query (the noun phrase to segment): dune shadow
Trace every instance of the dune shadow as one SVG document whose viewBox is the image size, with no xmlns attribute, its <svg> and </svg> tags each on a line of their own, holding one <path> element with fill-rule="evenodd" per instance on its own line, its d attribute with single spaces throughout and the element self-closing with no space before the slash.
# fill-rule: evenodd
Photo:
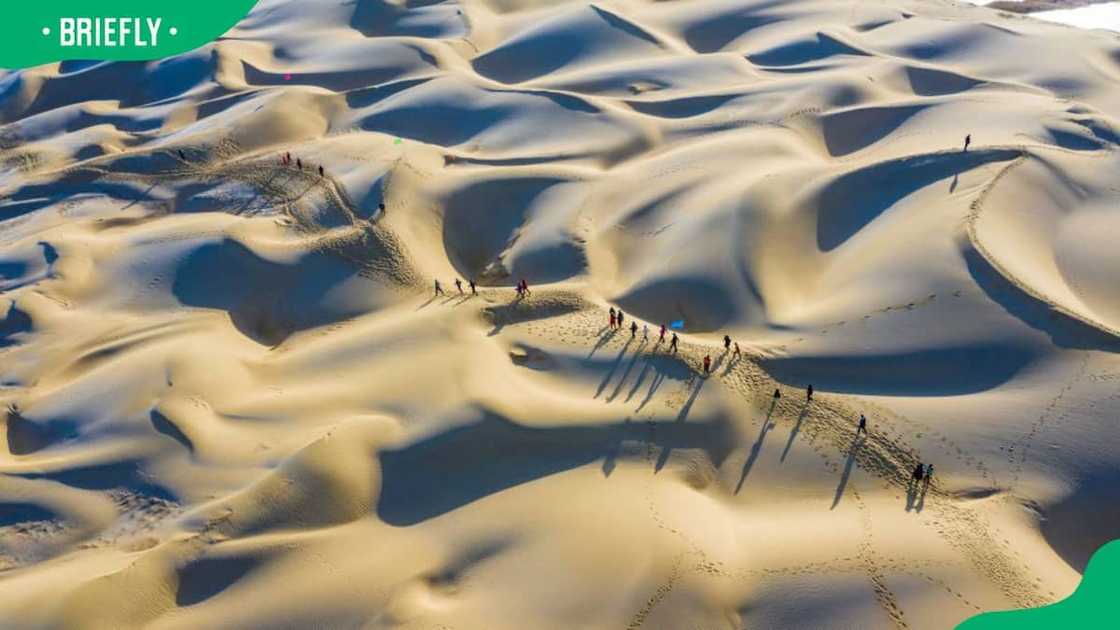
<svg viewBox="0 0 1120 630">
<path fill-rule="evenodd" d="M 376 512 L 382 520 L 393 526 L 409 526 L 428 520 L 507 489 L 604 459 L 602 470 L 605 476 L 615 469 L 623 442 L 644 443 L 651 440 L 654 445 L 703 450 L 717 467 L 726 458 L 728 440 L 725 428 L 715 423 L 660 423 L 648 437 L 644 428 L 628 421 L 616 424 L 536 427 L 522 426 L 492 413 L 483 412 L 481 419 L 457 426 L 403 447 L 383 451 L 379 454 L 382 470 L 382 489 Z"/>
<path fill-rule="evenodd" d="M 198 604 L 217 595 L 237 582 L 257 567 L 259 563 L 256 559 L 244 557 L 225 557 L 223 558 L 201 558 L 187 564 L 178 571 L 178 587 L 176 591 L 176 604 L 181 607 Z"/>
</svg>

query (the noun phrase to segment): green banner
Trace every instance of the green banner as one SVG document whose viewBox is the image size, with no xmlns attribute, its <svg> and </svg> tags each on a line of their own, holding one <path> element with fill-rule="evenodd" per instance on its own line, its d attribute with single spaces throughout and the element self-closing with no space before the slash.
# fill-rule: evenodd
<svg viewBox="0 0 1120 630">
<path fill-rule="evenodd" d="M 67 60 L 149 60 L 180 54 L 217 39 L 248 14 L 258 0 L 40 0 L 30 2 L 16 1 L 6 8 L 0 26 L 0 36 L 4 44 L 0 48 L 0 67 L 14 69 Z"/>
<path fill-rule="evenodd" d="M 1084 573 L 1082 582 L 1075 592 L 1064 600 L 1041 608 L 981 614 L 959 625 L 957 630 L 1021 630 L 1108 629 L 1120 627 L 1118 616 L 1117 590 L 1120 585 L 1120 540 L 1105 544 L 1093 555 Z"/>
</svg>

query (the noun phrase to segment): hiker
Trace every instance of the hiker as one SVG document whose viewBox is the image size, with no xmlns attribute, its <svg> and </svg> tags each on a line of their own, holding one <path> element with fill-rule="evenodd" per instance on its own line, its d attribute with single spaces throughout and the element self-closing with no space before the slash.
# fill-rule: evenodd
<svg viewBox="0 0 1120 630">
<path fill-rule="evenodd" d="M 444 291 L 438 279 L 434 280 L 434 289 L 435 295 L 445 295 Z"/>
<path fill-rule="evenodd" d="M 660 333 L 658 343 L 659 345 L 664 341 L 666 333 L 666 327 L 664 324 L 660 325 Z"/>
<path fill-rule="evenodd" d="M 612 330 L 616 328 L 617 322 L 617 318 L 616 313 L 612 307 L 609 313 L 609 325 Z"/>
<path fill-rule="evenodd" d="M 300 158 L 297 158 L 297 167 L 302 171 L 303 169 L 302 162 Z"/>
<path fill-rule="evenodd" d="M 526 279 L 521 279 L 520 284 L 521 290 L 524 296 L 527 296 L 531 294 Z"/>
<path fill-rule="evenodd" d="M 781 398 L 781 393 L 779 387 L 774 390 L 773 396 L 772 396 L 775 401 Z"/>
<path fill-rule="evenodd" d="M 456 278 L 455 281 L 456 288 L 457 288 L 460 295 L 464 294 L 463 290 L 462 283 L 460 279 Z"/>
<path fill-rule="evenodd" d="M 284 160 L 287 165 L 291 165 L 291 156 L 290 152 L 286 152 Z"/>
<path fill-rule="evenodd" d="M 729 350 L 730 348 L 731 343 L 731 339 L 729 336 L 725 335 L 723 339 L 724 343 L 725 350 Z"/>
<path fill-rule="evenodd" d="M 380 203 L 378 208 L 381 216 L 384 216 L 386 212 L 386 207 L 384 203 Z"/>
<path fill-rule="evenodd" d="M 736 342 L 735 341 L 734 346 L 733 357 L 737 358 L 741 358 L 741 351 L 738 343 Z"/>
<path fill-rule="evenodd" d="M 638 328 L 636 322 L 632 322 L 630 329 L 631 333 L 631 337 L 633 340 L 636 336 L 636 335 Z"/>
<path fill-rule="evenodd" d="M 810 402 L 812 401 L 813 391 L 813 386 L 810 384 L 807 389 L 807 401 Z"/>
<path fill-rule="evenodd" d="M 624 315 L 620 308 L 617 312 L 617 319 L 618 327 L 621 329 L 623 325 L 624 321 Z"/>
<path fill-rule="evenodd" d="M 644 342 L 648 341 L 649 335 L 649 329 L 648 324 L 643 324 L 643 342 Z"/>
<path fill-rule="evenodd" d="M 857 431 L 857 435 L 861 433 L 867 434 L 866 423 L 866 417 L 861 413 L 859 420 Z"/>
<path fill-rule="evenodd" d="M 472 294 L 473 295 L 477 295 L 476 282 L 472 279 L 469 280 L 469 284 Z"/>
<path fill-rule="evenodd" d="M 515 288 L 515 289 L 518 299 L 522 299 L 524 297 L 522 287 L 520 283 L 518 283 Z"/>
<path fill-rule="evenodd" d="M 918 463 L 915 468 L 912 475 L 914 481 L 921 483 L 923 479 L 924 471 L 923 463 Z"/>
<path fill-rule="evenodd" d="M 965 139 L 964 146 L 964 151 L 968 152 L 967 151 L 971 143 L 971 136 L 972 135 L 968 134 Z"/>
<path fill-rule="evenodd" d="M 925 484 L 928 486 L 932 479 L 934 468 L 932 464 L 928 464 L 926 468 L 925 475 Z"/>
<path fill-rule="evenodd" d="M 324 167 L 321 164 L 319 167 L 319 173 L 320 177 L 324 177 L 325 175 Z"/>
<path fill-rule="evenodd" d="M 670 347 L 672 352 L 676 353 L 678 349 L 678 338 L 676 334 L 677 333 L 673 333 L 671 339 Z"/>
<path fill-rule="evenodd" d="M 705 375 L 708 375 L 710 372 L 711 363 L 711 359 L 710 355 L 705 355 L 703 362 L 703 366 Z"/>
<path fill-rule="evenodd" d="M 178 153 L 180 159 L 185 161 L 186 160 L 184 152 L 180 149 L 179 148 Z"/>
</svg>

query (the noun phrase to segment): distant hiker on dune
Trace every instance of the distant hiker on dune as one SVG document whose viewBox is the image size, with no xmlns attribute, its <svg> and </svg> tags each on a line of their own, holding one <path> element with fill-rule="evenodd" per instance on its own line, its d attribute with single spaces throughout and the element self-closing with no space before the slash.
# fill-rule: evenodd
<svg viewBox="0 0 1120 630">
<path fill-rule="evenodd" d="M 515 287 L 515 289 L 518 299 L 522 299 L 524 297 L 521 284 L 519 282 Z"/>
<path fill-rule="evenodd" d="M 616 325 L 616 314 L 615 310 L 612 306 L 609 310 L 609 324 L 611 329 L 614 329 Z"/>
<path fill-rule="evenodd" d="M 455 284 L 458 291 L 461 296 L 464 293 L 461 280 L 457 278 L 455 280 Z"/>
<path fill-rule="evenodd" d="M 703 367 L 705 375 L 708 375 L 710 372 L 711 363 L 711 359 L 710 355 L 706 355 L 703 360 Z"/>
<path fill-rule="evenodd" d="M 741 358 L 741 351 L 738 343 L 736 342 L 735 341 L 734 346 L 733 357 L 737 358 Z"/>
<path fill-rule="evenodd" d="M 521 279 L 520 284 L 521 289 L 523 296 L 527 296 L 531 295 L 528 285 L 527 281 L 525 279 Z"/>
<path fill-rule="evenodd" d="M 303 169 L 302 162 L 300 158 L 297 158 L 297 167 L 302 171 Z"/>
<path fill-rule="evenodd" d="M 674 334 L 673 332 L 670 344 L 670 348 L 673 353 L 676 353 L 678 349 L 678 338 L 675 332 Z"/>
<path fill-rule="evenodd" d="M 631 333 L 631 337 L 632 339 L 636 337 L 636 335 L 638 328 L 636 322 L 632 322 L 630 329 Z"/>
<path fill-rule="evenodd" d="M 649 329 L 648 324 L 643 324 L 643 342 L 648 341 L 649 335 Z"/>
<path fill-rule="evenodd" d="M 618 327 L 621 329 L 624 323 L 624 315 L 620 308 L 617 312 L 617 319 Z"/>
<path fill-rule="evenodd" d="M 659 337 L 658 344 L 659 345 L 664 342 L 665 337 L 666 333 L 666 327 L 663 323 L 660 327 L 660 333 Z"/>
<path fill-rule="evenodd" d="M 917 483 L 921 483 L 923 480 L 924 472 L 924 468 L 922 464 L 918 463 L 915 468 L 912 474 L 912 479 Z"/>
<path fill-rule="evenodd" d="M 971 143 L 971 134 L 967 134 L 964 143 L 964 150 L 966 153 Z"/>
<path fill-rule="evenodd" d="M 857 431 L 857 435 L 861 433 L 867 434 L 866 426 L 867 422 L 866 417 L 861 413 L 859 420 Z"/>
<path fill-rule="evenodd" d="M 472 294 L 473 295 L 477 295 L 476 282 L 472 279 L 469 280 L 469 284 Z"/>
<path fill-rule="evenodd" d="M 932 464 L 928 464 L 926 468 L 925 473 L 925 484 L 928 486 L 932 480 L 934 468 Z"/>
<path fill-rule="evenodd" d="M 318 171 L 319 169 L 319 173 L 320 177 L 324 177 L 325 175 L 324 167 L 321 165 L 320 165 Z"/>
<path fill-rule="evenodd" d="M 810 384 L 807 389 L 807 401 L 811 402 L 812 401 L 813 391 L 813 386 Z"/>
<path fill-rule="evenodd" d="M 285 160 L 286 164 L 290 165 L 291 163 L 291 155 L 288 151 L 285 155 Z"/>
<path fill-rule="evenodd" d="M 186 160 L 184 152 L 180 149 L 179 151 L 178 149 L 178 155 L 180 159 L 185 161 Z"/>
<path fill-rule="evenodd" d="M 446 295 L 438 279 L 434 280 L 434 289 L 435 295 Z"/>
<path fill-rule="evenodd" d="M 729 350 L 731 343 L 731 338 L 727 335 L 725 335 L 723 339 L 724 343 L 724 346 L 725 350 Z"/>
<path fill-rule="evenodd" d="M 781 393 L 779 387 L 774 390 L 773 396 L 772 396 L 775 401 L 781 398 Z"/>
</svg>

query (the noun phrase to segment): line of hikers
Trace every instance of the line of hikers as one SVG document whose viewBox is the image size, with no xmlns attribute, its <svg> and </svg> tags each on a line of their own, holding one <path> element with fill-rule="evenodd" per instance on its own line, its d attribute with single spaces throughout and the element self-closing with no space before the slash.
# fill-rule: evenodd
<svg viewBox="0 0 1120 630">
<path fill-rule="evenodd" d="M 438 296 L 442 295 L 446 295 L 446 293 L 438 279 L 434 279 L 434 295 Z M 461 295 L 465 294 L 462 279 L 456 278 L 454 282 L 459 294 Z M 471 279 L 467 281 L 472 295 L 477 295 L 477 288 L 475 280 Z"/>
<path fill-rule="evenodd" d="M 291 166 L 292 162 L 292 157 L 290 152 L 286 152 L 283 156 L 280 157 L 280 162 L 281 166 Z M 303 164 L 302 159 L 297 157 L 295 161 L 297 167 L 301 172 L 303 169 Z M 320 177 L 325 177 L 325 170 L 323 166 L 319 164 L 318 169 Z"/>
</svg>

